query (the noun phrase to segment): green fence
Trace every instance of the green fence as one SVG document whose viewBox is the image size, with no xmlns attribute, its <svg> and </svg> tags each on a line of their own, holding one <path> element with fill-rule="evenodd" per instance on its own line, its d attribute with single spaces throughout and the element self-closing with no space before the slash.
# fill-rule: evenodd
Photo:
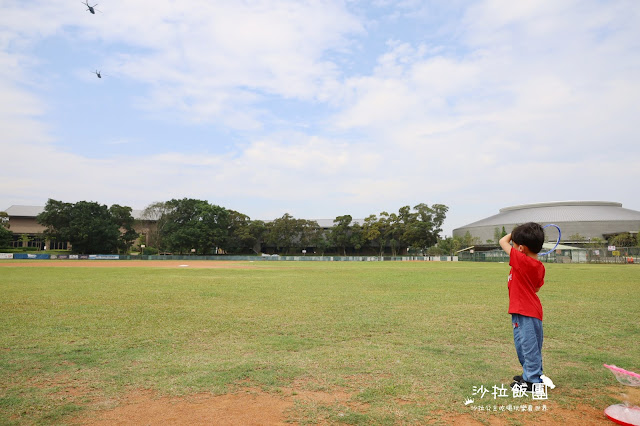
<svg viewBox="0 0 640 426">
<path fill-rule="evenodd" d="M 288 256 L 274 255 L 252 256 L 219 255 L 209 256 L 186 255 L 120 255 L 120 259 L 127 260 L 194 260 L 235 261 L 457 261 L 458 257 L 444 256 L 345 256 Z"/>
<path fill-rule="evenodd" d="M 209 256 L 187 255 L 125 255 L 109 254 L 105 255 L 49 254 L 5 253 L 0 253 L 0 259 L 15 259 L 66 260 L 70 261 L 77 260 L 138 260 L 142 261 L 165 260 L 196 261 L 206 260 L 211 261 L 356 261 L 360 262 L 365 261 L 457 261 L 459 257 L 443 256 L 332 256 L 286 256 L 274 255 L 252 256 L 214 255 Z"/>
<path fill-rule="evenodd" d="M 565 250 L 558 250 L 538 258 L 543 262 L 548 263 L 596 263 L 619 264 L 640 264 L 640 247 L 618 248 L 611 250 L 607 247 L 601 248 L 584 248 L 577 247 Z M 492 250 L 488 251 L 461 252 L 457 255 L 460 261 L 486 262 L 501 262 L 508 263 L 509 258 L 503 250 Z"/>
</svg>

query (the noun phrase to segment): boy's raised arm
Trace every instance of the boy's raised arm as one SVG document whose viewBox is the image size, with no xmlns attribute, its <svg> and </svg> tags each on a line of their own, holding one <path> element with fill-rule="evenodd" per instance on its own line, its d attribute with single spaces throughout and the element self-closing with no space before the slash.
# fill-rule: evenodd
<svg viewBox="0 0 640 426">
<path fill-rule="evenodd" d="M 509 255 L 512 248 L 510 244 L 511 238 L 511 233 L 510 233 L 500 238 L 499 243 L 503 250 Z"/>
</svg>

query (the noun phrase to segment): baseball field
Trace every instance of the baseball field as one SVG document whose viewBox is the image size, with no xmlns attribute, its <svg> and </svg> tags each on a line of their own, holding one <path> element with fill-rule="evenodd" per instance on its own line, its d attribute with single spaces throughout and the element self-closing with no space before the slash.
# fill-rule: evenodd
<svg viewBox="0 0 640 426">
<path fill-rule="evenodd" d="M 636 265 L 579 265 L 547 264 L 547 279 L 539 294 L 544 308 L 544 370 L 557 386 L 538 394 L 515 395 L 509 387 L 513 376 L 522 372 L 514 349 L 507 294 L 508 264 L 455 262 L 290 262 L 2 260 L 0 264 L 0 424 L 381 424 L 603 424 L 603 408 L 626 400 L 640 406 L 639 389 L 622 386 L 602 364 L 611 364 L 640 373 L 640 268 Z"/>
</svg>

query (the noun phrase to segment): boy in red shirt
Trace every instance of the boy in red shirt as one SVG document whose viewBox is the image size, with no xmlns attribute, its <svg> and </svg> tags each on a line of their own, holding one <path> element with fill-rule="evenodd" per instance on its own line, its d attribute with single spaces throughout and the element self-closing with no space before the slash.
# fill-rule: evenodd
<svg viewBox="0 0 640 426">
<path fill-rule="evenodd" d="M 541 351 L 543 340 L 543 329 L 542 325 L 543 311 L 537 293 L 544 283 L 545 267 L 538 259 L 538 254 L 541 250 L 544 240 L 544 229 L 537 223 L 530 222 L 518 226 L 509 234 L 500 239 L 500 244 L 504 251 L 509 254 L 511 270 L 508 278 L 509 308 L 508 312 L 512 315 L 512 322 L 514 339 L 517 355 L 523 369 L 522 376 L 515 376 L 511 386 L 526 384 L 527 391 L 531 391 L 534 383 L 542 382 L 541 376 L 543 372 Z"/>
</svg>

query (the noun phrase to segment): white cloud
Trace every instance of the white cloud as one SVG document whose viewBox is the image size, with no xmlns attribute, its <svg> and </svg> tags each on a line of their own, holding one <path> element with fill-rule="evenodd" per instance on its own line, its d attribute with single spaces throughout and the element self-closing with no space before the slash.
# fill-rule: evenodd
<svg viewBox="0 0 640 426">
<path fill-rule="evenodd" d="M 362 33 L 362 26 L 345 8 L 341 3 L 332 1 L 310 2 L 287 1 L 242 3 L 216 2 L 197 2 L 185 8 L 176 9 L 176 2 L 161 2 L 114 3 L 113 8 L 130 9 L 125 15 L 102 20 L 98 31 L 87 32 L 90 37 L 110 42 L 121 42 L 141 47 L 136 54 L 120 55 L 110 64 L 120 76 L 152 86 L 152 96 L 148 105 L 181 110 L 198 120 L 220 120 L 229 126 L 248 118 L 249 128 L 255 128 L 258 112 L 254 110 L 249 117 L 245 114 L 238 119 L 225 119 L 226 112 L 248 107 L 251 112 L 253 102 L 267 95 L 311 101 L 327 97 L 328 88 L 334 87 L 339 74 L 336 64 L 327 58 L 327 52 L 342 49 L 349 34 Z"/>
<path fill-rule="evenodd" d="M 344 50 L 351 35 L 364 33 L 362 25 L 346 8 L 341 1 L 302 2 L 289 0 L 247 2 L 205 1 L 191 1 L 188 5 L 168 0 L 114 1 L 100 5 L 102 12 L 92 16 L 80 5 L 54 0 L 49 2 L 37 1 L 27 8 L 19 2 L 11 1 L 4 6 L 0 23 L 6 26 L 1 36 L 14 44 L 26 39 L 31 45 L 51 36 L 79 39 L 105 52 L 105 72 L 114 77 L 129 79 L 149 87 L 150 95 L 145 106 L 183 111 L 185 119 L 199 121 L 222 121 L 225 125 L 244 127 L 238 123 L 248 119 L 250 128 L 257 128 L 260 112 L 251 107 L 255 100 L 267 95 L 311 101 L 328 98 L 340 72 L 336 64 L 326 55 L 330 52 Z M 249 109 L 244 114 L 232 113 L 236 118 L 227 118 L 227 111 Z"/>
<path fill-rule="evenodd" d="M 627 180 L 638 181 L 639 150 L 636 146 L 640 58 L 640 6 L 634 1 L 553 3 L 500 1 L 477 2 L 463 11 L 462 18 L 424 27 L 424 38 L 411 38 L 399 33 L 389 39 L 369 70 L 355 72 L 348 64 L 352 50 L 366 48 L 367 29 L 385 25 L 385 17 L 356 15 L 354 4 L 362 10 L 365 2 L 312 2 L 284 1 L 231 2 L 113 1 L 99 5 L 103 13 L 91 16 L 82 6 L 59 0 L 35 2 L 31 8 L 12 0 L 0 6 L 0 134 L 11 135 L 0 142 L 7 158 L 22 158 L 29 149 L 29 168 L 15 160 L 1 169 L 0 197 L 7 200 L 86 199 L 143 207 L 151 201 L 192 196 L 218 202 L 265 203 L 248 212 L 253 217 L 278 216 L 287 211 L 302 216 L 376 213 L 422 202 L 450 204 L 452 221 L 471 221 L 469 210 L 493 214 L 506 205 L 562 199 L 631 199 L 626 190 L 605 180 L 609 169 L 623 169 Z M 185 139 L 144 154 L 127 154 L 124 148 L 146 142 L 140 135 L 104 136 L 111 156 L 64 152 L 65 140 L 56 140 L 46 124 L 51 104 L 43 87 L 36 86 L 40 58 L 33 52 L 44 40 L 63 39 L 77 47 L 76 37 L 101 52 L 105 74 L 137 90 L 128 95 L 153 125 L 142 123 L 151 138 L 163 138 L 153 130 L 154 120 L 177 122 L 190 129 L 203 129 L 201 140 L 208 140 L 207 125 L 214 122 L 217 131 L 231 140 L 226 153 L 211 153 Z M 461 2 L 451 11 L 433 2 L 378 2 L 379 6 L 396 12 L 393 20 L 425 19 L 434 6 L 439 17 L 457 17 Z M 524 192 L 512 170 L 523 169 L 535 177 Z M 42 185 L 42 176 L 55 177 L 55 185 Z"/>
</svg>

